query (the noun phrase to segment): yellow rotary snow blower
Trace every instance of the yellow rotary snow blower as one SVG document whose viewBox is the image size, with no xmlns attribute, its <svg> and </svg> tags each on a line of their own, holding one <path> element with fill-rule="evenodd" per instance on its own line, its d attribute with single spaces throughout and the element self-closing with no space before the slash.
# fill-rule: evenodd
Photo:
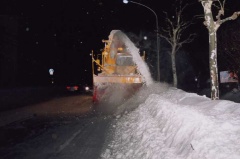
<svg viewBox="0 0 240 159">
<path fill-rule="evenodd" d="M 132 95 L 142 86 L 144 82 L 143 77 L 138 69 L 136 64 L 133 59 L 132 53 L 130 53 L 128 48 L 124 42 L 120 38 L 116 36 L 108 39 L 110 40 L 101 40 L 105 45 L 103 50 L 101 54 L 94 54 L 92 50 L 92 62 L 93 84 L 93 103 L 97 103 L 105 101 L 113 100 L 114 103 L 117 99 L 124 100 Z M 141 60 L 145 61 L 145 51 L 141 57 Z"/>
</svg>

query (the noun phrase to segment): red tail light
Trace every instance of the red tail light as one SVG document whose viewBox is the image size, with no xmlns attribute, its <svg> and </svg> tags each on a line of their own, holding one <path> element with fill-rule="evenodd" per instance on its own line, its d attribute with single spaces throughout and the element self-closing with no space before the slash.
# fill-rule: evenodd
<svg viewBox="0 0 240 159">
<path fill-rule="evenodd" d="M 74 86 L 74 90 L 78 90 L 79 87 L 78 86 Z"/>
</svg>

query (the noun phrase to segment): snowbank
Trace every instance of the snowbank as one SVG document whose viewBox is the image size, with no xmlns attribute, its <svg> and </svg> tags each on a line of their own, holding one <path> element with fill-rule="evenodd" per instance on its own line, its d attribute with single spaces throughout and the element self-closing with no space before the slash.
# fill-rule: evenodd
<svg viewBox="0 0 240 159">
<path fill-rule="evenodd" d="M 123 105 L 118 113 L 123 113 L 123 115 L 117 115 L 116 122 L 113 126 L 114 134 L 113 139 L 102 154 L 102 158 L 131 159 L 160 159 L 239 159 L 240 157 L 240 104 L 228 101 L 221 100 L 217 101 L 212 101 L 206 97 L 191 93 L 187 93 L 181 90 L 159 85 L 160 84 L 154 84 L 146 90 L 139 92 L 135 97 L 131 99 Z M 132 111 L 129 110 L 128 106 L 131 106 Z"/>
</svg>

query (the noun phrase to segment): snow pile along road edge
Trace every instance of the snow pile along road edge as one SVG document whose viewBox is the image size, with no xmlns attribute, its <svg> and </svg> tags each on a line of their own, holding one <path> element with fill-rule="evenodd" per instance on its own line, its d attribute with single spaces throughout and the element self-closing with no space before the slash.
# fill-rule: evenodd
<svg viewBox="0 0 240 159">
<path fill-rule="evenodd" d="M 191 93 L 187 93 L 183 91 L 175 89 L 171 89 L 161 94 L 151 94 L 144 103 L 139 106 L 138 108 L 118 119 L 117 124 L 114 126 L 116 131 L 115 132 L 114 140 L 107 146 L 109 146 L 102 155 L 102 158 L 159 158 L 170 159 L 174 158 L 183 159 L 197 159 L 201 158 L 212 159 L 224 159 L 228 158 L 235 159 L 240 158 L 240 143 L 238 142 L 240 138 L 240 117 L 239 119 L 240 109 L 239 104 L 228 101 L 212 101 L 208 98 Z"/>
</svg>

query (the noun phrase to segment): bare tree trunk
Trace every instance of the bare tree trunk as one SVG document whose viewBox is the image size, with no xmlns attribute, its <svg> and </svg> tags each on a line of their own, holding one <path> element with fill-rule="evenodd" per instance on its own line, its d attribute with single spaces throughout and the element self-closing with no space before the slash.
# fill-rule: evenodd
<svg viewBox="0 0 240 159">
<path fill-rule="evenodd" d="M 217 35 L 215 30 L 209 30 L 209 62 L 210 71 L 211 83 L 211 98 L 212 100 L 216 100 L 219 99 L 219 88 L 218 75 L 217 58 L 217 40 L 216 35 Z"/>
<path fill-rule="evenodd" d="M 201 2 L 204 9 L 204 16 L 205 20 L 204 23 L 208 30 L 209 34 L 209 65 L 210 69 L 211 87 L 211 98 L 212 100 L 216 100 L 219 99 L 219 88 L 218 75 L 217 56 L 217 38 L 216 40 L 217 35 L 217 31 L 221 24 L 225 22 L 230 20 L 234 20 L 240 15 L 240 11 L 236 12 L 234 12 L 232 16 L 222 19 L 221 20 L 221 16 L 224 16 L 224 8 L 226 0 L 221 1 L 219 0 L 198 0 Z M 216 8 L 216 4 L 213 5 L 213 2 L 215 2 L 219 4 L 219 7 L 217 7 L 218 11 L 218 16 L 217 14 L 216 18 L 218 20 L 214 21 L 212 10 L 212 6 L 215 6 Z"/>
<path fill-rule="evenodd" d="M 212 2 L 211 0 L 206 0 L 208 1 L 202 1 L 202 4 L 204 8 L 205 22 L 203 23 L 207 26 L 209 35 L 209 65 L 210 69 L 211 87 L 211 98 L 212 100 L 216 100 L 219 99 L 219 90 L 218 75 L 217 56 L 217 41 L 216 37 L 218 28 L 219 28 L 220 24 L 214 22 L 212 12 L 211 10 Z"/>
<path fill-rule="evenodd" d="M 177 78 L 176 63 L 176 51 L 175 46 L 173 46 L 171 54 L 171 59 L 172 67 L 173 79 L 173 83 L 174 87 L 178 88 L 177 87 Z"/>
</svg>

